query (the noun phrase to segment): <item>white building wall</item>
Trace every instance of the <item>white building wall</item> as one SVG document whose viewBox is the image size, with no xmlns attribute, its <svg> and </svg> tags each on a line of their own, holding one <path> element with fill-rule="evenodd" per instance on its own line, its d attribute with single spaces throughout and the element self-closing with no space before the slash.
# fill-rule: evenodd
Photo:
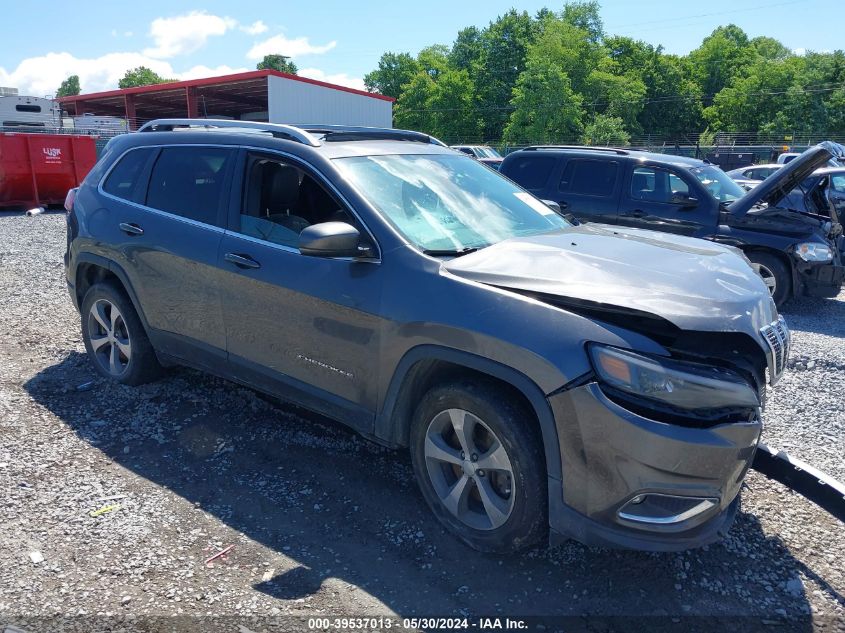
<svg viewBox="0 0 845 633">
<path fill-rule="evenodd" d="M 268 100 L 269 122 L 292 124 L 332 124 L 381 127 L 387 128 L 392 127 L 392 102 L 385 100 L 276 76 L 268 76 Z"/>
</svg>

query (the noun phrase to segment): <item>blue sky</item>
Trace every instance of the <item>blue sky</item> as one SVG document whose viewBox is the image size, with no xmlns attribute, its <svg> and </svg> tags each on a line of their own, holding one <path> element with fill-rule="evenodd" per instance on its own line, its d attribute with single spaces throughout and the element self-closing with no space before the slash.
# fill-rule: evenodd
<svg viewBox="0 0 845 633">
<path fill-rule="evenodd" d="M 0 51 L 0 85 L 18 87 L 24 94 L 51 95 L 62 79 L 73 72 L 81 76 L 83 92 L 114 88 L 125 69 L 143 64 L 168 77 L 189 78 L 252 69 L 264 53 L 280 51 L 292 54 L 303 75 L 359 87 L 363 76 L 375 67 L 384 50 L 416 52 L 427 44 L 451 42 L 460 28 L 470 25 L 483 26 L 512 6 L 533 13 L 545 5 L 557 11 L 563 4 L 530 0 L 427 0 L 420 2 L 369 0 L 328 0 L 267 2 L 207 0 L 189 3 L 155 0 L 77 4 L 49 0 L 39 3 L 37 16 L 31 3 L 4 2 L 2 47 Z M 601 13 L 608 33 L 629 35 L 663 47 L 671 53 L 687 53 L 719 24 L 736 23 L 752 36 L 765 35 L 776 37 L 793 50 L 832 50 L 843 47 L 836 0 L 712 0 L 690 3 L 673 0 L 603 0 Z"/>
</svg>

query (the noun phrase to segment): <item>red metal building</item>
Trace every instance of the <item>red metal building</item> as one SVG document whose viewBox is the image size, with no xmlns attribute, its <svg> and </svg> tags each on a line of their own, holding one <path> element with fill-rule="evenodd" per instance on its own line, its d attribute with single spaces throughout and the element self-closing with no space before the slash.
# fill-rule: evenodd
<svg viewBox="0 0 845 633">
<path fill-rule="evenodd" d="M 64 109 L 73 115 L 91 114 L 127 118 L 132 130 L 149 120 L 168 117 L 249 119 L 283 123 L 330 123 L 390 127 L 392 123 L 392 98 L 347 87 L 271 70 L 259 70 L 236 74 L 65 97 L 59 99 Z"/>
</svg>

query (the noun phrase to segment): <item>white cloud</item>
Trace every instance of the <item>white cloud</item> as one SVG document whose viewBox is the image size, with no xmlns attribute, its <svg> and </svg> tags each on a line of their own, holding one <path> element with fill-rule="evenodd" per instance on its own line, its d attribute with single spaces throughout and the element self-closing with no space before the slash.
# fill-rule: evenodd
<svg viewBox="0 0 845 633">
<path fill-rule="evenodd" d="M 151 24 L 149 34 L 156 46 L 143 50 L 144 55 L 155 58 L 171 58 L 178 55 L 189 54 L 201 48 L 206 42 L 209 37 L 224 35 L 227 31 L 236 27 L 238 23 L 232 18 L 216 16 L 202 11 L 193 11 L 188 14 L 165 18 L 156 18 Z"/>
<path fill-rule="evenodd" d="M 8 71 L 0 66 L 0 85 L 17 87 L 22 95 L 44 96 L 53 94 L 64 79 L 73 74 L 79 75 L 81 87 L 83 93 L 117 89 L 119 80 L 127 70 L 140 66 L 146 66 L 163 77 L 173 79 L 190 79 L 214 76 L 247 71 L 247 68 L 235 68 L 225 65 L 214 67 L 198 65 L 181 72 L 176 71 L 170 63 L 138 53 L 125 52 L 107 54 L 97 58 L 83 59 L 75 57 L 69 53 L 63 52 L 25 59 L 14 70 Z"/>
<path fill-rule="evenodd" d="M 363 79 L 350 76 L 344 73 L 328 74 L 321 70 L 316 68 L 306 68 L 298 71 L 298 75 L 304 77 L 336 84 L 365 91 L 365 87 Z"/>
<path fill-rule="evenodd" d="M 806 49 L 802 47 L 798 48 L 792 49 L 792 53 L 799 56 L 804 56 L 806 53 Z"/>
<path fill-rule="evenodd" d="M 242 31 L 247 33 L 251 35 L 258 35 L 267 31 L 269 27 L 261 20 L 258 20 L 253 23 L 249 25 L 240 25 L 239 28 Z"/>
<path fill-rule="evenodd" d="M 301 37 L 293 39 L 289 39 L 282 35 L 277 35 L 256 44 L 247 52 L 247 59 L 259 60 L 269 54 L 280 54 L 295 58 L 304 55 L 325 53 L 335 48 L 337 41 L 332 41 L 324 45 L 312 45 L 307 37 Z"/>
</svg>

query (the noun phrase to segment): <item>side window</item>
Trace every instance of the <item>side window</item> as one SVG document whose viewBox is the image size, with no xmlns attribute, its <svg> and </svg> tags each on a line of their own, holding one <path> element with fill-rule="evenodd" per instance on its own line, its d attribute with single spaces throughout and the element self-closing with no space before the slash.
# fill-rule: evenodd
<svg viewBox="0 0 845 633">
<path fill-rule="evenodd" d="M 129 201 L 139 201 L 139 184 L 138 180 L 142 174 L 149 158 L 154 150 L 150 148 L 141 148 L 128 151 L 119 161 L 110 172 L 103 185 L 103 190 L 107 193 Z"/>
<path fill-rule="evenodd" d="M 515 159 L 510 163 L 506 175 L 512 180 L 524 188 L 533 191 L 538 191 L 544 188 L 557 161 L 557 158 L 553 156 L 542 156 L 525 152 L 528 154 Z"/>
<path fill-rule="evenodd" d="M 472 150 L 471 148 L 466 147 L 462 147 L 458 149 L 460 151 L 471 156 L 475 155 Z"/>
<path fill-rule="evenodd" d="M 839 193 L 845 193 L 845 175 L 834 174 L 831 178 L 831 186 L 833 190 Z"/>
<path fill-rule="evenodd" d="M 242 207 L 237 230 L 244 235 L 297 249 L 300 231 L 313 224 L 332 221 L 344 222 L 357 226 L 357 221 L 343 208 L 341 204 L 308 174 L 294 165 L 260 156 L 252 156 L 248 159 Z"/>
<path fill-rule="evenodd" d="M 665 169 L 654 167 L 638 167 L 633 171 L 631 182 L 631 198 L 660 203 L 672 203 L 672 195 L 679 194 L 689 196 L 689 188 L 685 181 L 675 174 Z"/>
<path fill-rule="evenodd" d="M 602 197 L 609 197 L 613 195 L 618 175 L 619 167 L 617 162 L 608 161 L 572 159 L 568 161 L 564 169 L 559 186 L 560 192 Z"/>
<path fill-rule="evenodd" d="M 209 147 L 169 147 L 162 150 L 152 170 L 146 200 L 147 206 L 200 222 L 214 225 L 218 224 L 218 213 L 223 195 L 223 187 L 227 168 L 233 156 L 233 151 L 225 148 Z"/>
</svg>

